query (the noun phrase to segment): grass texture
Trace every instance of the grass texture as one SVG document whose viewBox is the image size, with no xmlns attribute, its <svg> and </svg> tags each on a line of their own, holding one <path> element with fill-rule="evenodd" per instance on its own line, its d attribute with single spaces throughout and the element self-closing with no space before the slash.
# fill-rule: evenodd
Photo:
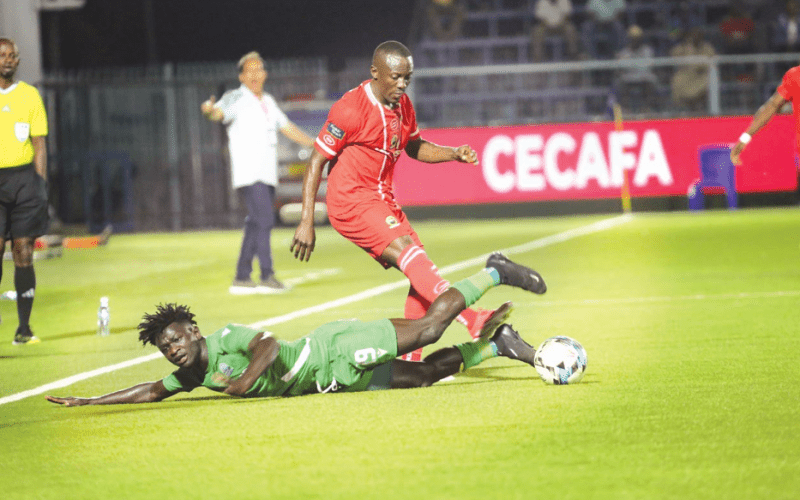
<svg viewBox="0 0 800 500">
<path fill-rule="evenodd" d="M 587 348 L 589 365 L 582 383 L 559 387 L 544 385 L 529 366 L 499 357 L 431 388 L 350 394 L 324 394 L 285 399 L 234 399 L 201 388 L 156 404 L 63 408 L 47 402 L 41 394 L 0 405 L 0 496 L 5 499 L 343 498 L 474 499 L 791 499 L 800 492 L 800 388 L 796 369 L 800 360 L 800 213 L 797 208 L 634 215 L 631 220 L 592 234 L 546 240 L 613 216 L 596 216 L 479 221 L 430 221 L 414 225 L 440 270 L 491 252 L 541 240 L 545 243 L 509 256 L 540 271 L 548 282 L 548 294 L 540 297 L 503 286 L 490 291 L 477 305 L 490 308 L 510 299 L 516 304 L 511 323 L 534 345 L 553 335 L 573 336 Z M 114 236 L 106 248 L 65 251 L 63 258 L 36 262 L 37 288 L 32 323 L 40 345 L 10 346 L 17 318 L 13 302 L 0 302 L 0 399 L 64 378 L 156 352 L 137 343 L 136 324 L 157 303 L 174 301 L 190 305 L 207 335 L 230 321 L 253 324 L 404 279 L 395 269 L 386 271 L 328 227 L 321 227 L 311 262 L 297 263 L 287 251 L 293 230 L 278 229 L 272 238 L 279 279 L 300 281 L 286 295 L 238 297 L 228 294 L 241 234 L 235 231 Z M 325 322 L 342 318 L 372 319 L 401 316 L 406 289 L 404 284 L 383 294 L 317 312 L 305 313 L 267 328 L 280 338 L 296 339 Z M 46 392 L 58 396 L 94 396 L 160 378 L 172 372 L 172 365 L 160 358 Z M 96 309 L 102 295 L 110 296 L 112 336 L 95 335 Z M 433 349 L 467 340 L 465 327 L 454 324 Z M 451 282 L 467 276 L 481 267 L 479 263 L 447 273 Z M 2 290 L 12 289 L 13 266 L 4 264 Z"/>
</svg>

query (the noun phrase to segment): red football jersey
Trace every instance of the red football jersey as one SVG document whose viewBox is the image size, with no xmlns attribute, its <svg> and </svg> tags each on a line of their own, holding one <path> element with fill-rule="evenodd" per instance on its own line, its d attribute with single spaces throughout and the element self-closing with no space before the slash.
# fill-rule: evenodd
<svg viewBox="0 0 800 500">
<path fill-rule="evenodd" d="M 397 208 L 393 192 L 393 172 L 396 161 L 410 140 L 420 136 L 411 99 L 405 94 L 393 109 L 383 106 L 374 95 L 368 80 L 347 93 L 332 106 L 326 122 L 316 139 L 315 146 L 320 153 L 331 161 L 331 170 L 328 178 L 327 199 L 329 210 L 351 210 L 364 200 L 381 200 L 393 208 Z"/>
<path fill-rule="evenodd" d="M 794 100 L 800 96 L 800 66 L 796 66 L 788 70 L 783 77 L 782 83 L 778 86 L 777 91 L 782 97 L 788 101 L 792 102 L 793 112 L 795 121 L 796 141 L 796 149 L 800 153 L 800 103 L 795 105 Z"/>
</svg>

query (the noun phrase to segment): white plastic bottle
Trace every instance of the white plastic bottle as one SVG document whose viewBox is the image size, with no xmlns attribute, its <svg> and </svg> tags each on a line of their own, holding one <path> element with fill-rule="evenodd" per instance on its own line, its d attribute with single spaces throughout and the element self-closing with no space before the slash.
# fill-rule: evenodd
<svg viewBox="0 0 800 500">
<path fill-rule="evenodd" d="M 98 310 L 97 330 L 97 334 L 101 336 L 108 336 L 110 333 L 110 320 L 109 301 L 108 297 L 101 297 L 100 302 L 100 306 Z"/>
</svg>

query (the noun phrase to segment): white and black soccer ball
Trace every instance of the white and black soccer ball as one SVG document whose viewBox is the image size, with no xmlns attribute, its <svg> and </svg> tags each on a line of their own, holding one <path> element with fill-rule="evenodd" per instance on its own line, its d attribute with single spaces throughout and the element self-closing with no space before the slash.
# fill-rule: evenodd
<svg viewBox="0 0 800 500">
<path fill-rule="evenodd" d="M 534 360 L 535 369 L 544 382 L 555 385 L 575 384 L 583 378 L 587 365 L 587 353 L 581 344 L 574 339 L 564 336 L 557 336 L 546 339 L 537 349 Z"/>
</svg>

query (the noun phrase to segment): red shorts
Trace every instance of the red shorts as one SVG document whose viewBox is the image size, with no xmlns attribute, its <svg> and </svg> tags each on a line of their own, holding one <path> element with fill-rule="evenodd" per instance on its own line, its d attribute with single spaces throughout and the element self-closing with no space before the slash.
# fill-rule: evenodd
<svg viewBox="0 0 800 500">
<path fill-rule="evenodd" d="M 329 219 L 333 227 L 343 236 L 363 249 L 374 259 L 386 268 L 392 267 L 381 259 L 381 254 L 393 241 L 402 236 L 410 236 L 415 243 L 421 247 L 423 246 L 417 234 L 411 226 L 402 210 L 393 210 L 383 202 L 370 200 L 359 203 L 356 209 L 350 211 L 339 213 L 329 211 Z"/>
</svg>

